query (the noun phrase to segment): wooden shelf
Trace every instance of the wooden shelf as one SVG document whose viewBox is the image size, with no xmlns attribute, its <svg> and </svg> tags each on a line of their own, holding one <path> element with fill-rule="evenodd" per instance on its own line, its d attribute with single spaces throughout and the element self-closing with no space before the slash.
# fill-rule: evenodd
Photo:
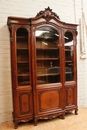
<svg viewBox="0 0 87 130">
<path fill-rule="evenodd" d="M 37 58 L 37 60 L 58 60 L 60 58 Z"/>
<path fill-rule="evenodd" d="M 24 63 L 29 63 L 29 61 L 18 61 L 16 62 L 21 64 Z"/>
<path fill-rule="evenodd" d="M 36 50 L 42 50 L 40 51 L 45 50 L 57 50 L 58 52 L 59 47 L 53 48 L 47 48 L 43 47 L 41 48 L 36 48 Z"/>
<path fill-rule="evenodd" d="M 37 74 L 37 76 L 53 76 L 60 75 L 60 73 L 52 73 L 48 74 Z"/>
<path fill-rule="evenodd" d="M 44 39 L 49 40 L 47 39 L 57 40 L 52 36 L 37 36 L 36 39 Z M 55 35 L 55 37 L 56 37 L 56 36 Z"/>
<path fill-rule="evenodd" d="M 48 74 L 37 74 L 37 76 L 53 76 L 60 75 L 60 73 L 52 73 Z M 71 74 L 73 72 L 65 72 L 65 74 Z"/>
<path fill-rule="evenodd" d="M 70 52 L 72 50 L 68 49 L 64 49 L 65 51 L 69 51 Z"/>
<path fill-rule="evenodd" d="M 19 50 L 28 50 L 27 46 L 26 48 L 20 48 L 22 47 L 16 49 Z"/>
<path fill-rule="evenodd" d="M 37 80 L 37 83 L 40 84 L 45 84 L 46 82 L 42 80 Z"/>
<path fill-rule="evenodd" d="M 72 72 L 65 72 L 65 74 L 72 74 Z"/>
<path fill-rule="evenodd" d="M 19 76 L 29 76 L 29 73 L 18 73 L 20 74 L 16 74 Z"/>
<path fill-rule="evenodd" d="M 67 60 L 69 61 L 65 61 L 66 63 L 73 62 L 72 60 Z"/>
<path fill-rule="evenodd" d="M 28 39 L 28 37 L 26 36 L 17 36 L 18 39 Z"/>
<path fill-rule="evenodd" d="M 18 86 L 23 86 L 30 85 L 30 81 L 22 81 L 18 83 Z"/>
</svg>

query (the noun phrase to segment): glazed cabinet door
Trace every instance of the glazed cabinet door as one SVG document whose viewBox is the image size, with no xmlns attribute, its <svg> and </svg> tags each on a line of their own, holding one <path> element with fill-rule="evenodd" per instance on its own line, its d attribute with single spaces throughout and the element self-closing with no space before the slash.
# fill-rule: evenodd
<svg viewBox="0 0 87 130">
<path fill-rule="evenodd" d="M 74 109 L 76 114 L 77 112 L 77 71 L 76 56 L 76 31 L 69 30 L 71 31 L 65 31 L 64 36 L 64 54 L 65 58 L 64 67 L 65 68 L 64 73 L 64 78 L 65 84 L 64 82 L 65 92 L 65 98 L 64 96 L 65 102 L 65 111 L 69 111 Z"/>
<path fill-rule="evenodd" d="M 13 105 L 14 109 L 13 116 L 14 114 L 15 128 L 17 124 L 17 123 L 23 121 L 28 121 L 32 119 L 33 111 L 32 93 L 32 89 L 31 76 L 31 52 L 30 47 L 31 49 L 30 38 L 30 34 L 29 27 L 19 25 L 21 26 L 17 26 L 13 29 L 15 30 L 14 33 L 13 37 L 14 41 L 12 44 L 12 73 L 13 93 Z"/>
<path fill-rule="evenodd" d="M 61 79 L 62 73 L 62 69 L 61 58 L 59 57 L 63 57 L 61 55 L 61 29 L 57 30 L 54 28 L 49 26 L 41 27 L 36 30 L 35 31 L 35 58 L 36 64 L 35 69 L 34 67 L 36 73 L 34 75 L 35 81 L 34 85 L 35 93 L 35 103 L 36 109 L 34 110 L 35 112 L 35 116 L 37 116 L 35 119 L 35 124 L 39 118 L 40 119 L 47 118 L 45 119 L 53 118 L 59 115 L 63 115 L 64 114 L 62 108 L 62 77 Z"/>
</svg>

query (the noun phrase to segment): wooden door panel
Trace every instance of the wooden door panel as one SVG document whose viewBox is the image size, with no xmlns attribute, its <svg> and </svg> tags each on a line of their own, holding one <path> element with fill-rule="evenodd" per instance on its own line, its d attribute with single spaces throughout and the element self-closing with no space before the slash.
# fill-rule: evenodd
<svg viewBox="0 0 87 130">
<path fill-rule="evenodd" d="M 51 91 L 49 92 L 43 92 L 42 95 L 41 93 L 39 97 L 41 101 L 40 102 L 40 106 L 42 110 L 53 108 L 55 108 L 59 106 L 59 92 L 57 91 L 53 91 L 55 92 Z"/>
<path fill-rule="evenodd" d="M 67 89 L 66 90 L 66 97 L 67 107 L 69 105 L 73 105 L 74 103 L 74 89 L 73 88 L 69 88 Z"/>
<path fill-rule="evenodd" d="M 23 93 L 21 93 L 19 94 L 19 98 L 20 110 L 21 115 L 22 114 L 26 114 L 30 113 L 30 100 L 29 102 L 30 98 L 30 94 L 27 92 Z"/>
<path fill-rule="evenodd" d="M 18 99 L 17 97 L 18 104 L 18 116 L 32 115 L 33 111 L 32 97 L 32 95 L 31 90 L 29 91 L 19 91 L 17 94 Z"/>
<path fill-rule="evenodd" d="M 67 87 L 66 90 L 66 106 L 74 105 L 75 103 L 75 88 L 73 87 Z"/>
<path fill-rule="evenodd" d="M 60 99 L 61 101 L 60 94 L 60 90 L 56 89 L 57 90 L 45 90 L 39 91 L 37 95 L 38 95 L 38 101 L 37 99 L 38 103 L 38 112 L 43 112 L 53 110 L 60 108 L 61 104 L 60 106 Z"/>
</svg>

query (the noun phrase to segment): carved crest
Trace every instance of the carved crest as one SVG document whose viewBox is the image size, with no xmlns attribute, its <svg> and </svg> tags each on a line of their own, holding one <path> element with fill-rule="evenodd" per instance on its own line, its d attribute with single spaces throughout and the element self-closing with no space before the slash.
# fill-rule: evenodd
<svg viewBox="0 0 87 130">
<path fill-rule="evenodd" d="M 37 13 L 36 17 L 42 15 L 43 17 L 46 21 L 50 21 L 53 17 L 53 16 L 57 18 L 58 19 L 60 19 L 58 15 L 54 12 L 52 12 L 52 8 L 51 10 L 49 6 L 47 9 L 46 7 L 44 11 L 39 11 L 41 12 Z"/>
</svg>

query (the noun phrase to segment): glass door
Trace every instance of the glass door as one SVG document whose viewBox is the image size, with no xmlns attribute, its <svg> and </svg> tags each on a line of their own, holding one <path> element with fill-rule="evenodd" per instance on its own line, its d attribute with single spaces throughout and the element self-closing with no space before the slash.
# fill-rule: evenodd
<svg viewBox="0 0 87 130">
<path fill-rule="evenodd" d="M 36 32 L 36 55 L 37 71 L 37 82 L 38 86 L 40 84 L 45 84 L 56 83 L 60 82 L 60 66 L 59 51 L 59 35 L 57 31 L 51 27 L 50 27 L 46 26 L 48 27 L 43 27 L 39 28 Z"/>
<path fill-rule="evenodd" d="M 74 80 L 74 51 L 73 40 L 73 36 L 71 32 L 67 31 L 64 36 L 65 42 L 64 47 L 65 47 L 64 51 L 65 49 L 65 81 L 70 81 Z"/>
<path fill-rule="evenodd" d="M 17 36 L 16 40 L 17 44 L 16 46 L 17 52 L 17 74 L 18 86 L 23 86 L 30 85 L 30 77 L 29 72 L 30 74 L 29 69 L 29 54 L 28 39 L 28 34 L 27 30 L 23 28 L 19 28 L 16 33 L 16 38 Z"/>
</svg>

